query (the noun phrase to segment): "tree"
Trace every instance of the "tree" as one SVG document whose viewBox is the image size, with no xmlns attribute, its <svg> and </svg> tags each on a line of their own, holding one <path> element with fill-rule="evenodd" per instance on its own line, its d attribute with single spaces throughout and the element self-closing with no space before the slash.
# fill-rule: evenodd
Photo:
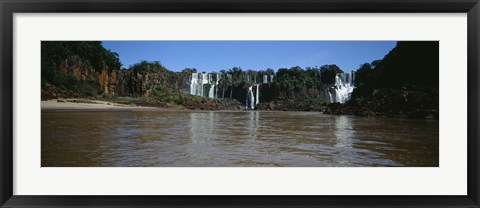
<svg viewBox="0 0 480 208">
<path fill-rule="evenodd" d="M 373 85 L 374 79 L 375 81 L 373 64 L 365 63 L 361 65 L 360 64 L 359 70 L 358 68 L 355 74 L 355 86 L 359 86 L 369 84 Z"/>
<path fill-rule="evenodd" d="M 130 67 L 133 71 L 143 73 L 153 72 L 160 71 L 166 71 L 167 69 L 158 61 L 154 61 L 150 62 L 145 60 L 140 61 L 142 62 L 137 63 Z"/>
<path fill-rule="evenodd" d="M 257 74 L 257 72 L 253 70 L 249 69 L 248 71 L 247 69 L 246 75 L 248 76 L 247 80 L 249 81 L 249 86 L 251 83 L 255 83 Z"/>
<path fill-rule="evenodd" d="M 197 73 L 197 70 L 194 68 L 186 68 L 182 70 L 182 73 L 190 74 L 193 73 Z"/>
<path fill-rule="evenodd" d="M 269 75 L 274 75 L 275 73 L 275 71 L 273 69 L 269 68 L 268 67 L 265 71 L 266 74 Z"/>
<path fill-rule="evenodd" d="M 424 86 L 434 86 L 438 87 L 439 79 L 439 41 L 399 41 L 394 49 L 393 48 L 375 68 L 375 74 L 379 87 L 401 88 L 407 85 Z"/>
<path fill-rule="evenodd" d="M 329 65 L 324 65 L 320 67 L 320 71 L 321 81 L 323 84 L 334 84 L 335 82 L 335 76 L 339 73 L 343 73 L 343 72 L 337 65 L 333 64 Z"/>
</svg>

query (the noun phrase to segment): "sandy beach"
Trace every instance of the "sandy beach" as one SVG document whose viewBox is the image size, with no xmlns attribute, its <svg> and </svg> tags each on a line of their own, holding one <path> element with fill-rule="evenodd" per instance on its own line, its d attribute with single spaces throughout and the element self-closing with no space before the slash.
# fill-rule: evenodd
<svg viewBox="0 0 480 208">
<path fill-rule="evenodd" d="M 41 107 L 42 111 L 166 111 L 177 110 L 179 109 L 175 109 L 152 107 L 148 107 L 128 105 L 109 102 L 105 101 L 95 100 L 71 99 L 55 99 L 51 100 L 41 101 Z"/>
</svg>

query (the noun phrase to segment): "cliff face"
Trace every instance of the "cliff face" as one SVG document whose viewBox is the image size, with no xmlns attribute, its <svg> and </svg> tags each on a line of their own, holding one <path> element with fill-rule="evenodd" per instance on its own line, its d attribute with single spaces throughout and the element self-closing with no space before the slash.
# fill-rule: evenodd
<svg viewBox="0 0 480 208">
<path fill-rule="evenodd" d="M 148 97 L 154 95 L 159 92 L 180 92 L 187 82 L 189 78 L 186 74 L 173 72 L 166 69 L 158 62 L 149 62 L 143 61 L 143 62 L 136 64 L 129 69 L 119 71 L 116 80 L 115 93 L 119 96 L 142 97 Z"/>
<path fill-rule="evenodd" d="M 101 42 L 89 41 L 42 41 L 41 47 L 42 93 L 42 99 L 75 97 L 118 96 L 147 97 L 153 95 L 159 91 L 172 91 L 179 92 L 188 80 L 188 76 L 183 73 L 175 73 L 165 69 L 159 62 L 149 62 L 143 61 L 132 66 L 128 69 L 120 69 L 121 65 L 117 54 L 106 49 L 102 46 Z"/>
<path fill-rule="evenodd" d="M 84 97 L 102 95 L 114 95 L 118 71 L 121 65 L 117 54 L 106 49 L 102 46 L 101 42 L 95 41 L 42 41 L 41 46 L 41 71 L 42 99 L 46 99 L 60 97 Z"/>
<path fill-rule="evenodd" d="M 57 98 L 80 97 L 103 96 L 113 96 L 117 94 L 117 78 L 118 70 L 111 70 L 103 69 L 99 71 L 91 68 L 67 67 L 62 67 L 57 70 L 51 72 L 53 79 L 50 83 L 49 81 L 42 82 L 42 88 L 41 90 L 42 100 Z"/>
<path fill-rule="evenodd" d="M 100 71 L 93 69 L 88 69 L 72 67 L 60 68 L 54 72 L 54 76 L 59 77 L 67 83 L 57 82 L 53 83 L 47 82 L 42 84 L 42 99 L 48 99 L 74 97 L 118 96 L 141 97 L 146 97 L 154 95 L 158 91 L 171 91 L 180 92 L 188 81 L 188 77 L 181 73 L 177 73 L 160 70 L 147 72 L 148 71 L 128 70 L 113 70 L 109 71 L 104 69 Z"/>
<path fill-rule="evenodd" d="M 70 67 L 66 67 L 59 70 L 47 72 L 51 76 L 48 81 L 42 80 L 42 100 L 61 97 L 65 98 L 70 97 L 88 97 L 100 95 L 105 95 L 110 96 L 115 95 L 115 90 L 117 82 L 117 71 L 115 70 L 109 71 L 105 69 L 98 71 L 91 68 Z"/>
</svg>

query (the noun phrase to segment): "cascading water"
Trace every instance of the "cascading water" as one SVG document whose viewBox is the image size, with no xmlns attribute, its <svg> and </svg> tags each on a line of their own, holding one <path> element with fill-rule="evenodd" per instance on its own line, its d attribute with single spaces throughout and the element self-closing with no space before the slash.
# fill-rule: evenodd
<svg viewBox="0 0 480 208">
<path fill-rule="evenodd" d="M 209 90 L 209 94 L 208 97 L 211 98 L 215 98 L 215 85 L 212 84 Z"/>
<path fill-rule="evenodd" d="M 211 73 L 193 73 L 191 74 L 190 85 L 190 94 L 203 97 L 207 96 L 210 98 L 217 98 L 218 84 L 220 79 L 218 73 L 215 73 L 215 81 L 213 78 L 213 74 Z M 208 89 L 208 93 L 207 95 L 204 91 L 204 85 L 206 84 L 210 84 L 210 88 Z"/>
<path fill-rule="evenodd" d="M 214 84 L 211 78 L 211 74 L 209 74 L 209 82 L 211 85 L 210 90 L 209 88 L 209 93 L 208 97 L 211 98 L 217 98 L 217 88 L 219 80 L 219 75 L 217 72 L 215 75 L 215 80 Z"/>
<path fill-rule="evenodd" d="M 334 102 L 333 97 L 329 89 L 327 89 L 328 96 L 330 104 L 331 103 L 333 103 Z"/>
<path fill-rule="evenodd" d="M 213 98 L 217 98 L 218 85 L 221 78 L 221 74 L 217 73 L 192 73 L 190 81 L 190 94 L 198 96 Z M 260 89 L 261 82 L 266 83 L 268 83 L 273 79 L 273 75 L 264 75 L 262 80 L 255 77 L 250 78 L 247 75 L 247 79 L 255 81 L 253 85 L 248 88 L 245 107 L 253 110 L 260 102 Z M 208 93 L 204 92 L 204 84 L 210 84 L 210 88 L 208 89 Z M 260 83 L 256 83 L 256 81 L 260 82 Z M 227 73 L 227 78 L 229 75 Z"/>
<path fill-rule="evenodd" d="M 209 73 L 208 76 L 208 82 L 210 85 L 210 87 L 208 95 L 209 98 L 215 98 L 215 84 L 212 83 L 212 74 Z"/>
<path fill-rule="evenodd" d="M 256 89 L 256 95 L 255 102 L 255 106 L 258 105 L 259 101 L 259 86 L 261 85 L 257 84 Z"/>
<path fill-rule="evenodd" d="M 208 81 L 205 77 L 205 74 L 203 73 L 192 73 L 190 81 L 190 94 L 199 96 L 203 96 L 203 85 L 207 83 L 208 83 Z"/>
<path fill-rule="evenodd" d="M 333 87 L 326 89 L 326 95 L 329 103 L 333 103 L 337 102 L 340 103 L 344 103 L 349 100 L 354 89 L 354 76 L 355 72 L 353 70 L 350 74 L 348 73 L 340 73 L 335 76 L 335 83 Z"/>
<path fill-rule="evenodd" d="M 201 85 L 200 90 L 201 88 L 199 95 L 203 97 L 204 95 L 204 85 L 209 83 L 208 75 L 210 74 L 205 73 L 201 73 L 201 77 L 202 77 L 201 81 Z"/>
<path fill-rule="evenodd" d="M 251 109 L 251 110 L 255 109 L 255 108 L 258 104 L 260 100 L 259 97 L 260 92 L 259 88 L 260 84 L 256 84 L 249 87 L 248 88 L 246 100 L 246 106 L 245 104 L 246 109 Z M 253 87 L 256 86 L 255 90 L 254 91 Z"/>
<path fill-rule="evenodd" d="M 198 77 L 197 73 L 192 73 L 190 83 L 190 94 L 195 95 L 197 95 L 198 83 Z"/>
<path fill-rule="evenodd" d="M 221 78 L 219 77 L 219 73 L 216 73 L 215 89 L 215 98 L 217 98 L 218 94 L 217 95 L 218 88 L 219 87 L 217 87 Z"/>
<path fill-rule="evenodd" d="M 253 90 L 253 86 L 249 86 L 251 87 L 248 87 L 248 89 L 246 101 L 246 109 L 250 109 L 253 110 L 255 106 L 254 105 L 255 100 L 254 99 Z"/>
</svg>

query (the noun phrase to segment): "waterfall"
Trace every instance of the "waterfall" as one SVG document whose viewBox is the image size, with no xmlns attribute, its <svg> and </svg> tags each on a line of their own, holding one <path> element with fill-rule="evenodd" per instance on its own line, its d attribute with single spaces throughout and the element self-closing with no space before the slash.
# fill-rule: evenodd
<svg viewBox="0 0 480 208">
<path fill-rule="evenodd" d="M 259 101 L 259 86 L 261 85 L 257 84 L 256 87 L 256 94 L 255 103 L 255 107 L 258 105 Z"/>
<path fill-rule="evenodd" d="M 216 99 L 214 98 L 218 98 L 218 89 L 219 81 L 221 80 L 222 74 L 216 73 L 192 73 L 190 81 L 190 94 L 198 96 L 206 97 Z M 258 80 L 255 76 L 247 76 L 246 78 L 255 82 L 252 86 L 248 87 L 247 95 L 246 100 L 246 109 L 254 109 L 259 104 L 260 100 L 260 87 L 261 83 L 269 83 L 269 79 L 273 81 L 273 75 L 264 75 L 262 80 L 260 76 Z M 211 85 L 207 92 L 204 88 L 205 83 Z M 230 88 L 230 96 L 232 96 L 233 88 Z M 231 76 L 228 73 L 227 76 Z"/>
<path fill-rule="evenodd" d="M 345 103 L 344 102 L 345 95 L 344 95 L 346 91 L 344 90 L 347 88 L 345 88 L 341 78 L 340 79 L 339 75 L 336 75 L 335 80 L 335 100 L 341 103 Z"/>
<path fill-rule="evenodd" d="M 203 96 L 203 85 L 207 83 L 206 82 L 208 83 L 208 81 L 204 73 L 199 73 L 201 74 L 196 73 L 192 73 L 191 77 L 190 86 L 190 94 L 199 96 Z"/>
<path fill-rule="evenodd" d="M 202 96 L 202 98 L 204 94 L 203 93 L 203 82 L 204 78 L 202 73 L 200 73 L 199 76 L 199 85 L 197 86 L 198 88 L 196 96 L 197 95 L 198 96 Z"/>
<path fill-rule="evenodd" d="M 190 88 L 190 94 L 195 95 L 197 95 L 198 81 L 198 77 L 197 73 L 192 73 L 191 77 Z"/>
<path fill-rule="evenodd" d="M 334 102 L 333 97 L 329 89 L 325 90 L 327 91 L 328 97 L 328 101 L 329 103 L 333 103 Z"/>
<path fill-rule="evenodd" d="M 260 94 L 259 88 L 260 84 L 256 84 L 258 85 L 255 85 L 248 87 L 247 95 L 246 100 L 246 109 L 250 109 L 253 110 L 258 105 L 259 101 L 259 92 Z M 256 86 L 255 92 L 255 96 L 254 93 L 253 87 Z"/>
<path fill-rule="evenodd" d="M 344 103 L 349 100 L 354 89 L 355 88 L 353 84 L 354 82 L 354 77 L 355 73 L 353 70 L 350 74 L 348 73 L 340 73 L 335 76 L 335 82 L 334 86 L 328 89 L 327 90 L 328 102 L 331 103 L 335 102 Z"/>
<path fill-rule="evenodd" d="M 251 86 L 250 88 L 249 86 L 250 98 L 250 108 L 253 110 L 255 106 L 254 107 L 254 103 L 255 101 L 254 102 L 253 88 L 252 90 L 253 86 Z"/>
<path fill-rule="evenodd" d="M 220 79 L 218 73 L 215 73 L 215 81 L 213 78 L 213 73 L 193 73 L 191 74 L 190 85 L 190 94 L 193 95 L 204 97 L 208 96 L 210 98 L 217 98 L 218 84 Z M 210 84 L 210 87 L 207 95 L 204 91 L 204 85 L 206 84 Z"/>
<path fill-rule="evenodd" d="M 217 88 L 216 86 L 218 86 L 219 81 L 220 80 L 219 75 L 219 73 L 216 73 L 216 75 L 215 86 L 214 97 L 212 98 L 218 98 L 218 94 L 217 90 L 218 92 L 218 87 Z"/>
<path fill-rule="evenodd" d="M 248 87 L 248 90 L 246 100 L 246 109 L 250 109 L 253 110 L 255 106 L 254 105 L 255 100 L 254 99 L 253 90 L 253 86 L 249 86 L 251 87 Z"/>
<path fill-rule="evenodd" d="M 215 98 L 215 92 L 214 94 L 215 90 L 215 85 L 212 84 L 210 87 L 208 97 L 211 98 Z"/>
<path fill-rule="evenodd" d="M 201 81 L 201 85 L 200 90 L 201 88 L 199 95 L 199 96 L 203 96 L 201 97 L 205 96 L 204 91 L 204 85 L 209 83 L 209 79 L 208 79 L 210 74 L 205 73 L 201 73 L 201 77 L 202 77 Z"/>
<path fill-rule="evenodd" d="M 215 76 L 215 82 L 213 82 L 212 75 L 213 74 L 208 74 L 208 79 L 209 79 L 208 81 L 211 86 L 210 87 L 208 97 L 211 98 L 217 98 L 217 94 L 216 92 L 219 79 L 218 77 L 218 73 L 216 73 Z"/>
</svg>

